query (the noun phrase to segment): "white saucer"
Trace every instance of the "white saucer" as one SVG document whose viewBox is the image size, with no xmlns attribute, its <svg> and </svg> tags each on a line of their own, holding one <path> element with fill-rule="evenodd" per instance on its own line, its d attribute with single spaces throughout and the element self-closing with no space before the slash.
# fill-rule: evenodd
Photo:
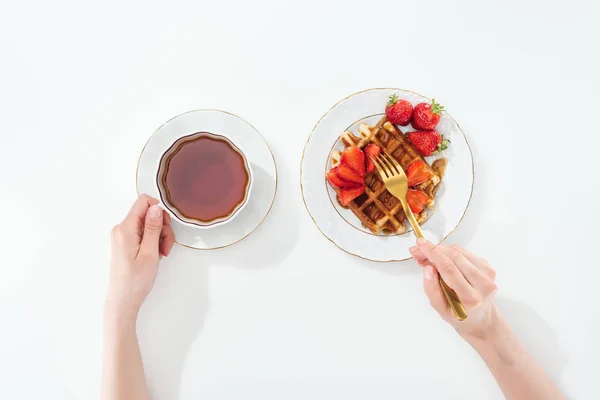
<svg viewBox="0 0 600 400">
<path fill-rule="evenodd" d="M 142 151 L 138 162 L 136 182 L 138 194 L 143 193 L 160 199 L 156 178 L 161 157 L 172 144 L 181 137 L 201 131 L 205 131 L 226 136 L 244 153 L 250 165 L 253 182 L 246 206 L 227 223 L 209 228 L 201 228 L 183 224 L 175 218 L 171 219 L 176 242 L 184 246 L 201 250 L 208 250 L 226 247 L 238 242 L 248 236 L 263 222 L 270 210 L 274 201 L 277 187 L 277 169 L 273 155 L 266 141 L 254 127 L 239 117 L 225 111 L 208 109 L 192 111 L 178 115 L 165 123 L 152 135 Z"/>
<path fill-rule="evenodd" d="M 400 99 L 408 100 L 414 105 L 420 102 L 428 102 L 432 100 L 413 92 L 391 88 L 366 90 L 352 95 L 340 101 L 321 118 L 310 135 L 306 144 L 301 165 L 301 188 L 306 208 L 320 231 L 331 241 L 343 250 L 353 255 L 373 261 L 403 261 L 411 258 L 408 249 L 416 243 L 411 229 L 400 235 L 376 235 L 363 227 L 355 215 L 348 209 L 342 208 L 337 202 L 335 193 L 327 183 L 325 177 L 327 171 L 331 166 L 331 151 L 344 149 L 339 138 L 344 131 L 348 130 L 358 135 L 358 125 L 363 122 L 374 126 L 384 115 L 385 106 L 391 94 L 397 94 Z M 433 210 L 428 210 L 429 217 L 422 226 L 425 237 L 433 243 L 440 243 L 456 228 L 462 219 L 469 203 L 473 189 L 474 175 L 472 155 L 465 136 L 455 120 L 448 114 L 444 112 L 436 129 L 452 142 L 444 154 L 449 163 L 436 198 L 436 204 Z M 415 130 L 409 126 L 399 128 L 404 132 Z M 429 161 L 438 157 L 433 156 Z"/>
</svg>

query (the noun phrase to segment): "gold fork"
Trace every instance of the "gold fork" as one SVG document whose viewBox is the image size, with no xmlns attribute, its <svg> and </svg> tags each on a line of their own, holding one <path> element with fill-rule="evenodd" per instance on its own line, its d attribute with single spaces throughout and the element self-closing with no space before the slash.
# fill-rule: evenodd
<svg viewBox="0 0 600 400">
<path fill-rule="evenodd" d="M 422 231 L 413 213 L 408 205 L 406 198 L 408 190 L 408 182 L 406 174 L 399 163 L 392 157 L 385 152 L 383 152 L 375 158 L 371 157 L 388 191 L 399 200 L 417 238 L 424 238 Z M 457 319 L 461 321 L 467 318 L 467 314 L 462 304 L 453 289 L 448 286 L 440 276 L 439 281 L 444 295 Z"/>
</svg>

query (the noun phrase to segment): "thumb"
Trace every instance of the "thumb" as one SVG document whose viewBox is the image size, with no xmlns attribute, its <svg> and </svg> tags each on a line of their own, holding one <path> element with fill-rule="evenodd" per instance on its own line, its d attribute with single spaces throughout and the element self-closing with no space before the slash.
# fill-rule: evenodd
<svg viewBox="0 0 600 400">
<path fill-rule="evenodd" d="M 163 225 L 162 209 L 157 205 L 152 205 L 148 210 L 145 219 L 144 230 L 140 250 L 141 254 L 158 256 L 160 237 Z"/>
<path fill-rule="evenodd" d="M 423 269 L 423 280 L 424 290 L 429 300 L 432 307 L 442 316 L 446 316 L 449 307 L 442 290 L 439 281 L 439 276 L 435 268 L 430 265 L 426 265 Z"/>
</svg>

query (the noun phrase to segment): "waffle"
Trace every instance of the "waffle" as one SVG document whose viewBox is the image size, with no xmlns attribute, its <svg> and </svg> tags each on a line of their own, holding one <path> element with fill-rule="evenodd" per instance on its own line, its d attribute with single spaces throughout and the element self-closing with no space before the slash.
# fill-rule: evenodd
<svg viewBox="0 0 600 400">
<path fill-rule="evenodd" d="M 431 174 L 429 179 L 416 187 L 430 197 L 426 205 L 429 208 L 433 207 L 435 195 L 445 167 L 445 159 L 436 160 L 433 168 L 418 152 L 398 128 L 384 118 L 372 127 L 362 123 L 359 128 L 360 138 L 349 132 L 342 134 L 341 139 L 345 147 L 356 146 L 362 149 L 370 143 L 375 143 L 397 160 L 405 171 L 412 162 L 419 160 L 423 161 Z M 345 206 L 356 215 L 365 227 L 375 234 L 384 233 L 395 233 L 400 234 L 406 232 L 406 218 L 400 201 L 388 192 L 376 169 L 365 176 L 365 192 Z M 332 163 L 334 167 L 338 164 L 342 152 L 337 152 L 332 155 Z M 414 215 L 420 224 L 425 220 L 427 215 L 425 209 L 421 213 Z M 335 189 L 338 194 L 340 189 Z"/>
</svg>

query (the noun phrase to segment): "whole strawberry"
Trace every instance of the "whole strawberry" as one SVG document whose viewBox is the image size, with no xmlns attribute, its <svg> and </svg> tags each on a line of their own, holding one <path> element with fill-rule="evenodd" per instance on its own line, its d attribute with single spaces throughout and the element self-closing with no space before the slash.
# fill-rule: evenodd
<svg viewBox="0 0 600 400">
<path fill-rule="evenodd" d="M 409 124 L 413 115 L 413 107 L 411 103 L 405 100 L 399 100 L 396 94 L 390 96 L 385 111 L 387 120 L 392 123 L 398 125 L 405 126 Z"/>
<path fill-rule="evenodd" d="M 439 104 L 435 102 L 434 98 L 430 104 L 426 103 L 420 103 L 415 106 L 412 119 L 412 125 L 415 129 L 420 130 L 431 130 L 435 128 L 439 122 L 441 115 L 445 108 Z"/>
<path fill-rule="evenodd" d="M 431 156 L 439 151 L 447 149 L 449 141 L 444 139 L 436 130 L 420 130 L 416 131 L 408 132 L 408 139 L 419 152 L 424 156 Z"/>
</svg>

